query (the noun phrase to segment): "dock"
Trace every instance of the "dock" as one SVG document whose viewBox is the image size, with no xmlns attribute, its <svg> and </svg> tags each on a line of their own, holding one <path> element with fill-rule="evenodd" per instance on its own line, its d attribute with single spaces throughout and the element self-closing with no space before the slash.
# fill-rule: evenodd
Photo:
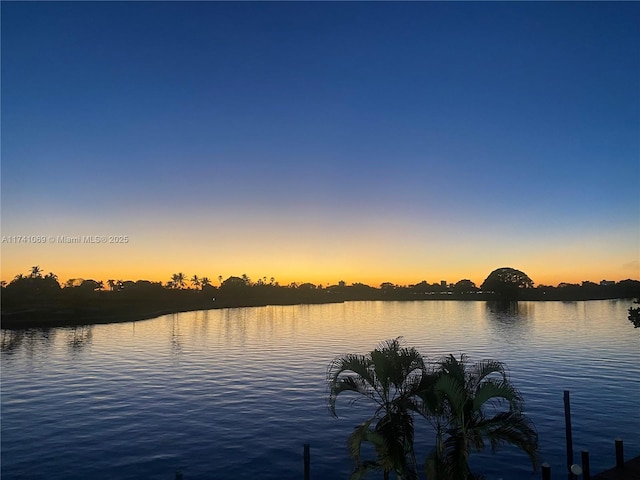
<svg viewBox="0 0 640 480">
<path fill-rule="evenodd" d="M 626 462 L 620 467 L 615 467 L 600 473 L 591 477 L 594 480 L 640 480 L 640 455 Z"/>
</svg>

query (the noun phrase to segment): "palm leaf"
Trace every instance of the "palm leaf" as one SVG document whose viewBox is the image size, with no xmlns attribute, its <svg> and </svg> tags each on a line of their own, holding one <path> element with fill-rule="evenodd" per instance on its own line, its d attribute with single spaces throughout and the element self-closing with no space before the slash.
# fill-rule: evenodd
<svg viewBox="0 0 640 480">
<path fill-rule="evenodd" d="M 351 480 L 362 479 L 370 470 L 378 470 L 384 468 L 380 462 L 368 460 L 363 461 L 361 458 L 361 451 L 362 443 L 369 442 L 373 444 L 377 451 L 384 448 L 384 443 L 380 435 L 374 432 L 370 426 L 374 419 L 373 418 L 357 426 L 349 437 L 347 444 L 350 456 L 356 461 L 356 466 L 351 476 Z"/>
<path fill-rule="evenodd" d="M 435 392 L 442 400 L 446 402 L 448 407 L 450 407 L 452 416 L 458 417 L 463 410 L 466 398 L 467 398 L 466 391 L 464 387 L 464 383 L 461 383 L 458 378 L 447 375 L 442 375 L 437 381 L 435 385 Z"/>
<path fill-rule="evenodd" d="M 517 447 L 527 454 L 532 464 L 534 471 L 537 469 L 539 463 L 538 446 L 538 434 L 531 420 L 523 414 L 519 412 L 501 412 L 477 425 L 476 427 L 482 434 L 488 438 L 494 451 L 501 445 L 509 444 Z"/>
<path fill-rule="evenodd" d="M 508 382 L 503 380 L 499 381 L 492 379 L 486 379 L 481 383 L 477 389 L 473 399 L 473 411 L 479 411 L 488 401 L 492 400 L 499 404 L 503 401 L 508 402 L 511 410 L 521 410 L 522 404 L 520 393 Z"/>
<path fill-rule="evenodd" d="M 487 441 L 494 450 L 501 444 L 511 444 L 523 450 L 529 457 L 535 469 L 537 465 L 538 436 L 531 422 L 523 413 L 524 403 L 519 392 L 509 381 L 504 364 L 493 360 L 485 360 L 469 366 L 464 355 L 458 360 L 450 354 L 440 362 L 435 374 L 423 377 L 424 388 L 419 394 L 426 417 L 434 417 L 437 430 L 437 447 L 427 459 L 427 470 L 438 479 L 457 480 L 467 480 L 475 477 L 470 471 L 468 464 L 469 452 L 483 450 Z M 444 438 L 442 440 L 440 426 L 444 427 Z M 507 407 L 508 411 L 498 411 L 502 407 Z"/>
</svg>

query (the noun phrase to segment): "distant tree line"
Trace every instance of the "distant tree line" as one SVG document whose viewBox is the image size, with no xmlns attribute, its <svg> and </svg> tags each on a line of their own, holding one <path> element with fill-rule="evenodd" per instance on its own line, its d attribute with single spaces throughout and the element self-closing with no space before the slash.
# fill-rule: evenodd
<svg viewBox="0 0 640 480">
<path fill-rule="evenodd" d="M 562 283 L 555 287 L 543 285 L 535 287 L 533 282 L 524 272 L 508 267 L 493 270 L 479 287 L 469 279 L 463 279 L 455 283 L 421 281 L 417 284 L 405 286 L 386 281 L 376 287 L 360 283 L 348 285 L 344 281 L 324 286 L 307 282 L 282 285 L 273 277 L 263 277 L 253 282 L 246 274 L 225 278 L 218 276 L 218 286 L 214 286 L 209 277 L 194 275 L 190 277 L 181 272 L 173 274 L 165 283 L 142 280 L 133 281 L 108 279 L 106 284 L 101 280 L 74 278 L 61 284 L 54 273 L 44 274 L 40 266 L 33 266 L 27 274 L 19 274 L 10 282 L 1 284 L 3 321 L 9 315 L 15 318 L 54 317 L 103 318 L 125 314 L 134 317 L 146 314 L 216 308 L 276 304 L 324 303 L 363 300 L 418 300 L 441 299 L 472 300 L 577 300 L 627 298 L 640 298 L 640 281 L 630 279 L 617 282 L 602 282 L 598 284 L 586 281 L 579 284 Z"/>
</svg>

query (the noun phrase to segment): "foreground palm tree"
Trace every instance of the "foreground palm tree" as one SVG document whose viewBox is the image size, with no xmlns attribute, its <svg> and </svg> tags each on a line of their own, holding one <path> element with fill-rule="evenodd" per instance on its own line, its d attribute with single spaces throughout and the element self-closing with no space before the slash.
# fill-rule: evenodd
<svg viewBox="0 0 640 480">
<path fill-rule="evenodd" d="M 337 416 L 335 407 L 338 396 L 344 392 L 353 392 L 373 402 L 376 408 L 371 418 L 357 427 L 349 438 L 349 452 L 356 461 L 356 468 L 351 479 L 362 478 L 369 470 L 383 470 L 385 480 L 393 470 L 399 478 L 417 478 L 418 476 L 413 444 L 414 433 L 412 412 L 417 408 L 414 402 L 425 368 L 423 358 L 416 349 L 403 346 L 400 337 L 382 343 L 367 355 L 348 354 L 335 358 L 329 366 L 327 376 L 329 388 L 329 405 L 332 415 Z M 375 448 L 378 459 L 371 461 L 362 461 L 360 453 L 362 442 L 370 442 Z"/>
<path fill-rule="evenodd" d="M 471 473 L 468 463 L 470 452 L 483 450 L 487 441 L 493 449 L 503 444 L 515 445 L 528 455 L 535 471 L 538 463 L 538 436 L 533 424 L 523 412 L 524 404 L 520 394 L 509 381 L 504 364 L 490 359 L 469 365 L 464 354 L 459 360 L 451 355 L 442 360 L 429 382 L 431 386 L 420 393 L 423 403 L 423 414 L 432 421 L 436 430 L 436 446 L 427 458 L 427 474 L 429 479 L 442 480 L 466 480 L 480 477 Z"/>
</svg>

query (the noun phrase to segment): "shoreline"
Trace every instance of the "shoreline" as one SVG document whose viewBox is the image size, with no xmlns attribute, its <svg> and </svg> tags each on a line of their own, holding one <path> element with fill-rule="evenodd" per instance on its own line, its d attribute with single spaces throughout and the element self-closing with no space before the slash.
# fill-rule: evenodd
<svg viewBox="0 0 640 480">
<path fill-rule="evenodd" d="M 244 308 L 254 308 L 270 306 L 287 306 L 310 305 L 344 303 L 354 301 L 398 301 L 403 302 L 428 301 L 474 301 L 495 302 L 503 304 L 506 309 L 512 304 L 519 302 L 515 300 L 501 300 L 494 298 L 453 298 L 449 296 L 444 298 L 401 298 L 373 299 L 369 298 L 355 299 L 326 299 L 309 302 L 292 301 L 272 302 L 230 302 L 225 304 L 221 302 L 215 305 L 208 306 L 202 305 L 183 305 L 151 310 L 132 311 L 128 309 L 117 311 L 112 310 L 100 313 L 94 309 L 57 310 L 53 309 L 34 309 L 11 312 L 3 312 L 0 316 L 0 330 L 14 330 L 43 329 L 144 321 L 166 315 L 198 311 Z M 547 302 L 556 301 L 568 302 L 614 300 L 627 300 L 632 303 L 633 298 L 594 298 L 590 299 L 561 300 L 557 299 L 523 299 L 519 301 Z"/>
</svg>

